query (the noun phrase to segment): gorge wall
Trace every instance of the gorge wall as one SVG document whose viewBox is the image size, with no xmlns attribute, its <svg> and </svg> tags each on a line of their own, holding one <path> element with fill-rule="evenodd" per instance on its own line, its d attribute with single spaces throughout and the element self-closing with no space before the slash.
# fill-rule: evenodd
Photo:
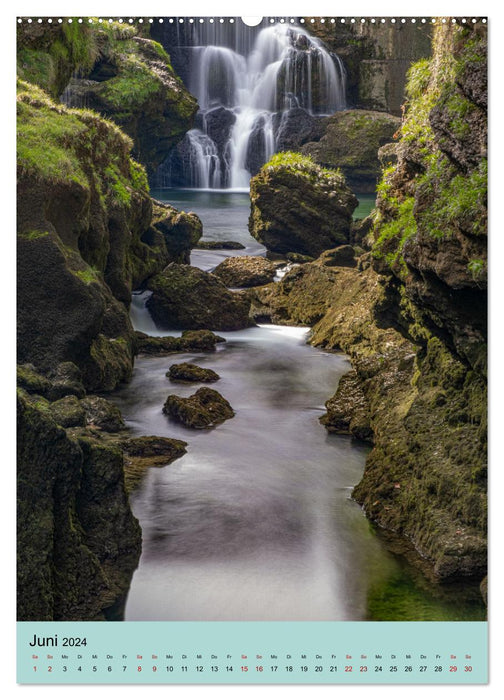
<svg viewBox="0 0 504 700">
<path fill-rule="evenodd" d="M 292 269 L 277 286 L 259 289 L 252 296 L 253 315 L 264 320 L 313 325 L 312 344 L 348 353 L 354 369 L 342 380 L 322 422 L 330 431 L 348 433 L 373 443 L 363 478 L 352 493 L 375 523 L 410 540 L 441 579 L 464 576 L 483 578 L 486 570 L 486 145 L 486 27 L 465 28 L 458 24 L 435 29 L 433 58 L 416 63 L 409 71 L 407 109 L 399 140 L 378 189 L 377 208 L 366 223 L 368 252 L 349 262 L 337 262 L 337 254 L 324 253 L 317 261 Z M 304 194 L 300 191 L 291 195 L 291 213 L 295 213 Z"/>
</svg>

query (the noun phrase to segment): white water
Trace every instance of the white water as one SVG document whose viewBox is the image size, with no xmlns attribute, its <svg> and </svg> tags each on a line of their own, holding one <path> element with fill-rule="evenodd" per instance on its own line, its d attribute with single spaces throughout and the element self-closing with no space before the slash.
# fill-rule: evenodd
<svg viewBox="0 0 504 700">
<path fill-rule="evenodd" d="M 191 47 L 192 55 L 189 88 L 198 100 L 201 116 L 200 128 L 190 131 L 175 154 L 163 167 L 162 186 L 180 185 L 197 188 L 247 188 L 250 180 L 251 160 L 260 166 L 276 152 L 274 114 L 282 115 L 292 108 L 301 107 L 312 115 L 330 114 L 345 107 L 345 71 L 341 60 L 334 54 L 328 52 L 323 43 L 300 27 L 278 24 L 261 29 L 250 51 L 250 39 L 238 36 L 233 48 L 224 45 L 229 38 L 216 32 L 212 39 L 216 44 Z M 223 108 L 230 113 L 217 134 L 207 123 L 208 115 L 217 108 Z M 183 181 L 173 182 L 173 167 L 183 171 Z M 173 166 L 178 157 L 179 163 Z"/>
</svg>

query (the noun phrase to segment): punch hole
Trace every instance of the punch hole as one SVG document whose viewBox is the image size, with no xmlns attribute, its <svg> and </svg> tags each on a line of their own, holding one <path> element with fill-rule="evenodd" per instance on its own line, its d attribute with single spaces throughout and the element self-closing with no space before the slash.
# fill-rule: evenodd
<svg viewBox="0 0 504 700">
<path fill-rule="evenodd" d="M 241 18 L 242 22 L 247 26 L 252 27 L 258 26 L 262 21 L 264 17 L 259 17 L 247 16 Z"/>
</svg>

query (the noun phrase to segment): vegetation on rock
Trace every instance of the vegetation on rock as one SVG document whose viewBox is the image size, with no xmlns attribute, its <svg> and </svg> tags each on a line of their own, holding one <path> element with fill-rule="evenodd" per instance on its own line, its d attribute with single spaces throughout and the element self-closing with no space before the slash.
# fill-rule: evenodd
<svg viewBox="0 0 504 700">
<path fill-rule="evenodd" d="M 189 428 L 196 429 L 204 429 L 213 427 L 235 416 L 235 414 L 228 401 L 216 391 L 209 388 L 204 387 L 199 389 L 195 394 L 187 398 L 183 398 L 175 395 L 169 395 L 166 400 L 162 411 L 177 422 L 181 423 Z"/>
<path fill-rule="evenodd" d="M 191 363 L 182 363 L 171 365 L 166 375 L 170 380 L 178 382 L 212 382 L 217 381 L 220 377 L 216 372 L 208 368 L 203 368 Z"/>
<path fill-rule="evenodd" d="M 274 263 L 263 257 L 255 256 L 233 256 L 224 259 L 213 271 L 213 274 L 217 276 L 227 287 L 233 287 L 238 288 L 259 286 L 272 282 L 276 271 L 276 267 Z"/>
<path fill-rule="evenodd" d="M 275 154 L 250 182 L 251 210 L 249 229 L 251 234 L 271 251 L 283 254 L 293 252 L 316 257 L 324 250 L 349 242 L 352 214 L 358 203 L 356 198 L 348 188 L 340 171 L 326 169 L 314 163 L 309 157 L 290 152 Z"/>
</svg>

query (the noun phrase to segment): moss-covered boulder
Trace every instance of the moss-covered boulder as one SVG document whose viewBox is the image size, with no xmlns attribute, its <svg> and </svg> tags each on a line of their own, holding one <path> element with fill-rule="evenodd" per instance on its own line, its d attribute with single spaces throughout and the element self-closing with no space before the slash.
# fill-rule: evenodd
<svg viewBox="0 0 504 700">
<path fill-rule="evenodd" d="M 358 203 L 356 198 L 349 189 L 341 172 L 326 169 L 314 163 L 309 157 L 287 152 L 276 154 L 250 182 L 251 212 L 249 220 L 249 232 L 270 251 L 283 254 L 294 252 L 316 257 L 324 250 L 349 242 L 352 214 Z"/>
<path fill-rule="evenodd" d="M 91 620 L 120 619 L 131 577 L 138 562 L 141 546 L 140 528 L 130 509 L 125 491 L 121 452 L 111 447 L 92 445 L 89 441 L 72 439 L 47 413 L 28 401 L 20 392 L 18 398 L 17 448 L 18 452 L 18 515 L 17 620 Z"/>
<path fill-rule="evenodd" d="M 154 436 L 143 436 L 121 440 L 120 446 L 124 453 L 125 486 L 128 493 L 132 491 L 139 486 L 148 468 L 153 467 L 164 467 L 185 454 L 187 443 L 181 440 Z"/>
<path fill-rule="evenodd" d="M 334 396 L 325 403 L 327 413 L 320 418 L 320 422 L 330 433 L 349 434 L 362 440 L 372 440 L 373 432 L 370 423 L 369 405 L 361 385 L 361 381 L 354 370 L 340 378 L 337 391 Z"/>
<path fill-rule="evenodd" d="M 163 355 L 184 352 L 212 352 L 216 350 L 216 345 L 225 341 L 225 339 L 207 330 L 192 330 L 190 331 L 184 331 L 180 337 L 170 336 L 148 336 L 147 334 L 137 331 L 136 333 L 137 351 L 142 354 L 153 355 Z"/>
<path fill-rule="evenodd" d="M 84 426 L 86 422 L 86 413 L 78 398 L 73 395 L 69 395 L 52 403 L 48 407 L 52 417 L 57 424 L 65 428 L 79 426 Z"/>
<path fill-rule="evenodd" d="M 239 242 L 230 240 L 226 241 L 204 240 L 200 240 L 195 247 L 199 249 L 210 250 L 241 250 L 245 249 L 245 246 Z"/>
<path fill-rule="evenodd" d="M 263 257 L 257 256 L 233 256 L 227 258 L 213 270 L 213 274 L 217 276 L 227 287 L 252 287 L 267 284 L 273 280 L 276 270 L 276 265 L 272 262 Z"/>
<path fill-rule="evenodd" d="M 248 315 L 249 306 L 246 297 L 229 291 L 217 277 L 194 267 L 172 263 L 149 281 L 149 288 L 153 292 L 146 305 L 157 325 L 164 328 L 183 329 L 211 329 L 226 331 L 241 329 L 252 325 Z"/>
<path fill-rule="evenodd" d="M 124 422 L 122 418 L 120 410 L 110 401 L 101 397 L 95 396 L 87 396 L 79 402 L 85 413 L 85 419 L 86 425 L 98 428 L 107 432 L 113 433 L 125 428 Z"/>
<path fill-rule="evenodd" d="M 202 429 L 214 427 L 228 419 L 232 418 L 235 414 L 228 401 L 221 396 L 217 391 L 204 387 L 198 390 L 195 394 L 187 398 L 180 397 L 175 395 L 169 395 L 163 407 L 163 412 L 171 418 L 187 427 L 195 429 Z"/>
<path fill-rule="evenodd" d="M 152 223 L 156 230 L 162 233 L 168 251 L 170 255 L 170 260 L 178 263 L 189 264 L 190 260 L 190 252 L 192 248 L 196 247 L 202 235 L 203 229 L 201 221 L 197 215 L 191 212 L 187 213 L 183 211 L 179 211 L 170 205 L 166 203 L 153 200 L 153 214 Z"/>
<path fill-rule="evenodd" d="M 204 368 L 191 363 L 172 364 L 166 374 L 172 381 L 192 383 L 193 382 L 212 382 L 216 381 L 220 378 L 218 374 L 209 368 Z"/>
<path fill-rule="evenodd" d="M 350 188 L 357 192 L 374 192 L 381 173 L 381 167 L 378 155 L 379 148 L 392 141 L 401 124 L 401 119 L 388 113 L 362 110 L 347 110 L 338 112 L 323 121 L 324 130 L 320 140 L 307 143 L 301 147 L 300 151 L 309 156 L 317 163 L 324 167 L 341 169 Z"/>
<path fill-rule="evenodd" d="M 23 23 L 18 26 L 18 72 L 25 80 L 38 84 L 56 98 L 62 94 L 68 106 L 91 109 L 114 121 L 133 139 L 135 157 L 152 173 L 165 158 L 173 147 L 192 126 L 197 109 L 197 103 L 173 70 L 169 57 L 160 44 L 140 34 L 140 25 L 125 25 L 118 22 L 88 23 L 67 23 L 51 26 L 45 22 L 40 26 Z"/>
</svg>

